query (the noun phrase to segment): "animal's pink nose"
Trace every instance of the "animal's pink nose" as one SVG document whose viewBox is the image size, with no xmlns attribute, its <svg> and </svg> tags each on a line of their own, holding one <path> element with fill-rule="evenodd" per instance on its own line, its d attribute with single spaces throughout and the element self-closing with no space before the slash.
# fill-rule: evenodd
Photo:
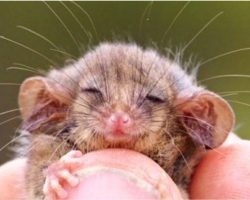
<svg viewBox="0 0 250 200">
<path fill-rule="evenodd" d="M 121 131 L 125 128 L 130 126 L 131 122 L 131 118 L 130 117 L 127 113 L 120 111 L 118 112 L 116 112 L 112 113 L 110 117 L 109 116 L 108 125 L 109 125 L 111 129 L 115 130 L 119 130 Z"/>
</svg>

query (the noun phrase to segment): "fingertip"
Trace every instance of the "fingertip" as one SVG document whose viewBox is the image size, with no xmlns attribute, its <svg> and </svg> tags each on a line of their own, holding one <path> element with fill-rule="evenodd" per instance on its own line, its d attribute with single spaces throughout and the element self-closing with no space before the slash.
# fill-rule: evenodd
<svg viewBox="0 0 250 200">
<path fill-rule="evenodd" d="M 240 141 L 239 139 L 237 143 L 232 142 L 222 146 L 215 150 L 210 151 L 201 162 L 197 168 L 194 174 L 191 184 L 190 188 L 190 192 L 191 198 L 196 199 L 208 198 L 209 199 L 245 199 L 250 197 L 250 167 L 249 169 L 250 161 L 250 141 Z M 237 140 L 237 138 L 233 138 L 233 140 Z"/>
<path fill-rule="evenodd" d="M 84 164 L 82 168 L 76 173 L 80 178 L 80 182 L 77 189 L 72 189 L 69 196 L 70 200 L 82 198 L 83 199 L 149 199 L 153 200 L 160 199 L 173 199 L 177 200 L 182 198 L 179 190 L 170 177 L 165 173 L 163 169 L 152 160 L 141 154 L 129 150 L 115 149 L 110 150 L 103 150 L 89 153 L 83 156 Z"/>
<path fill-rule="evenodd" d="M 23 185 L 24 183 L 25 176 L 24 174 L 26 166 L 26 159 L 23 159 L 19 158 L 21 159 L 16 159 L 8 162 L 1 166 L 0 169 L 0 199 L 8 199 L 17 200 L 24 199 L 25 194 Z M 11 188 L 11 193 L 10 191 Z"/>
<path fill-rule="evenodd" d="M 243 141 L 240 137 L 233 133 L 230 133 L 225 141 L 222 145 L 223 146 L 228 146 L 228 145 L 241 143 Z"/>
</svg>

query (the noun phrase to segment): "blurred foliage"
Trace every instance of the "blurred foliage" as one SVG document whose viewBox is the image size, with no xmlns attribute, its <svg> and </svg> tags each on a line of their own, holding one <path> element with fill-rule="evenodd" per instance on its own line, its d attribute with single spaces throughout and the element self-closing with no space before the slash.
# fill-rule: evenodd
<svg viewBox="0 0 250 200">
<path fill-rule="evenodd" d="M 26 27 L 42 35 L 54 43 L 58 47 L 76 57 L 81 56 L 90 47 L 102 41 L 114 41 L 118 40 L 135 42 L 145 47 L 152 46 L 157 48 L 161 53 L 166 48 L 179 49 L 192 41 L 186 50 L 183 59 L 187 61 L 192 56 L 195 62 L 202 62 L 208 59 L 233 50 L 239 51 L 206 63 L 199 68 L 198 79 L 203 80 L 210 77 L 231 74 L 250 74 L 250 50 L 238 50 L 250 46 L 250 28 L 249 24 L 250 18 L 250 2 L 191 2 L 187 6 L 186 2 L 77 2 L 85 10 L 87 15 L 71 2 L 48 2 L 49 5 L 60 18 L 60 21 L 44 2 L 0 2 L 0 34 L 17 42 L 32 48 L 33 52 L 12 42 L 0 38 L 0 83 L 21 83 L 26 77 L 33 76 L 35 73 L 19 70 L 5 70 L 15 63 L 19 63 L 41 69 L 46 70 L 51 67 L 51 63 L 33 51 L 39 52 L 55 62 L 57 67 L 62 66 L 68 57 L 53 50 L 54 46 L 19 26 Z M 244 138 L 250 138 L 250 95 L 250 78 L 246 77 L 219 77 L 202 82 L 207 88 L 218 93 L 230 91 L 242 91 L 230 93 L 225 96 L 236 112 L 236 125 L 235 132 Z M 1 115 L 0 128 L 1 137 L 0 144 L 0 149 L 17 135 L 16 131 L 20 123 L 19 119 L 13 117 L 18 116 L 19 112 L 13 112 Z M 17 108 L 17 102 L 18 86 L 0 85 L 1 98 L 0 103 L 0 112 Z M 0 163 L 10 158 L 11 154 L 8 147 L 0 151 Z M 175 17 L 185 4 L 186 7 L 176 20 Z M 211 24 L 207 24 L 216 14 L 220 14 Z M 91 16 L 94 23 L 94 29 L 87 16 Z M 74 18 L 79 19 L 83 26 L 81 27 Z M 70 31 L 75 39 L 71 37 L 65 26 Z M 87 35 L 83 32 L 84 27 L 88 31 Z M 166 37 L 162 39 L 163 35 L 168 30 Z M 91 42 L 86 36 L 91 36 Z M 191 40 L 197 34 L 196 38 Z"/>
</svg>

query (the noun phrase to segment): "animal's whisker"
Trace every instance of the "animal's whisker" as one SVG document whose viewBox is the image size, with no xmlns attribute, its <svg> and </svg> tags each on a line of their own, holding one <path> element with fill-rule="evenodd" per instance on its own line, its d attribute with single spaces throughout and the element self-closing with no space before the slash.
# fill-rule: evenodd
<svg viewBox="0 0 250 200">
<path fill-rule="evenodd" d="M 212 146 L 206 145 L 208 146 L 210 151 L 214 151 L 222 156 L 224 156 L 226 155 L 219 150 L 215 148 L 210 147 Z M 179 133 L 187 134 L 187 133 L 180 129 L 176 131 L 180 132 Z M 205 144 L 201 143 L 201 144 L 206 152 L 208 151 L 205 146 Z M 189 127 L 190 131 L 194 131 L 190 128 Z M 199 137 L 198 134 L 197 136 Z"/>
<path fill-rule="evenodd" d="M 231 91 L 223 91 L 219 92 L 221 91 L 217 92 L 217 94 L 223 94 L 221 95 L 226 94 L 230 93 L 228 94 L 233 93 L 250 93 L 250 90 L 235 90 Z"/>
<path fill-rule="evenodd" d="M 205 144 L 201 142 L 202 143 L 198 143 L 192 140 L 193 144 L 197 146 L 200 146 L 201 145 L 203 149 L 203 150 L 207 152 L 207 149 Z M 196 135 L 194 136 L 197 136 L 200 140 L 200 138 L 199 134 L 196 134 L 194 130 L 192 128 L 188 128 L 188 130 L 186 130 L 192 133 Z M 181 129 L 180 129 L 175 130 L 179 133 L 181 133 L 187 135 L 187 132 L 183 130 Z M 211 149 L 213 149 L 208 145 L 206 146 Z"/>
<path fill-rule="evenodd" d="M 4 83 L 2 82 L 1 84 L 0 82 L 0 86 L 20 86 L 22 84 L 18 83 L 6 83 L 8 82 Z"/>
<path fill-rule="evenodd" d="M 79 51 L 79 48 L 80 50 L 79 43 L 75 38 L 70 30 L 64 22 L 60 17 L 55 11 L 47 2 L 43 1 L 43 2 L 54 15 L 60 23 L 64 28 L 69 35 L 72 40 Z"/>
<path fill-rule="evenodd" d="M 102 58 L 101 60 L 100 57 L 102 54 L 102 52 L 98 53 L 97 51 L 96 53 L 96 57 L 98 61 L 98 66 L 102 73 L 103 81 L 104 83 L 105 93 L 107 97 L 108 102 L 110 98 L 109 94 L 108 81 L 109 77 L 108 74 L 108 70 L 106 70 L 104 64 L 101 62 L 105 59 Z M 107 67 L 107 63 L 105 63 L 106 65 Z"/>
<path fill-rule="evenodd" d="M 58 139 L 59 136 L 64 129 L 66 127 L 64 127 L 60 129 L 53 135 L 53 139 L 54 141 Z M 30 153 L 28 152 L 32 151 L 32 149 L 36 147 L 37 144 L 35 143 L 32 144 L 34 145 L 30 145 L 29 148 L 26 153 Z M 67 140 L 63 140 L 60 144 L 57 150 L 57 148 L 56 148 L 54 153 L 52 154 L 55 154 L 58 149 L 67 142 Z M 52 156 L 47 160 L 49 161 L 54 157 Z"/>
<path fill-rule="evenodd" d="M 233 100 L 227 99 L 227 101 L 233 103 L 241 105 L 250 107 L 250 104 L 240 101 Z"/>
<path fill-rule="evenodd" d="M 144 54 L 142 53 L 141 63 L 140 68 L 139 75 L 140 79 L 139 81 L 140 83 L 142 82 L 141 86 L 141 88 L 138 96 L 137 97 L 136 104 L 140 106 L 137 107 L 141 107 L 144 102 L 146 96 L 147 95 L 154 89 L 155 86 L 156 87 L 158 83 L 153 84 L 153 87 L 152 88 L 147 91 L 146 90 L 146 95 L 145 94 L 143 98 L 142 96 L 143 90 L 146 86 L 147 82 L 147 78 L 144 78 L 144 79 L 143 83 L 141 79 L 142 79 L 142 77 L 143 69 L 142 69 Z M 149 68 L 146 73 L 145 77 L 149 77 L 151 72 L 151 71 L 155 65 L 155 62 L 156 64 L 158 58 L 156 54 L 155 54 L 152 62 L 151 63 Z M 158 82 L 163 78 L 163 76 L 158 80 L 155 81 Z M 140 104 L 139 101 L 142 97 L 143 99 Z M 167 70 L 165 70 L 164 74 L 167 73 Z M 138 57 L 137 58 L 138 60 Z"/>
<path fill-rule="evenodd" d="M 139 107 L 141 107 L 144 102 L 145 102 L 146 98 L 147 95 L 150 94 L 150 93 L 157 85 L 162 79 L 166 74 L 167 72 L 167 70 L 165 70 L 164 73 L 161 74 L 158 80 L 156 80 L 152 86 L 148 89 L 145 96 L 144 97 L 142 101 L 138 106 Z"/>
<path fill-rule="evenodd" d="M 177 151 L 181 154 L 181 156 L 183 159 L 185 163 L 185 164 L 190 172 L 192 172 L 192 170 L 188 163 L 188 162 L 180 148 L 175 144 L 175 141 L 173 136 L 167 131 L 166 132 L 171 139 L 171 142 L 175 149 L 176 147 Z"/>
<path fill-rule="evenodd" d="M 20 119 L 21 119 L 21 115 L 17 115 L 19 116 L 12 117 L 4 121 L 0 122 L 0 126 L 4 124 L 19 118 Z"/>
<path fill-rule="evenodd" d="M 177 117 L 181 117 L 189 119 L 197 120 L 197 121 L 201 122 L 202 126 L 203 124 L 210 127 L 211 128 L 215 128 L 215 126 L 209 123 L 204 120 L 194 117 L 183 115 L 176 115 Z M 222 128 L 218 128 L 220 129 L 216 131 L 218 132 L 222 131 L 224 133 L 229 133 L 227 132 L 229 131 Z"/>
<path fill-rule="evenodd" d="M 250 78 L 250 75 L 242 74 L 226 74 L 222 75 L 218 75 L 206 78 L 198 81 L 200 83 L 211 80 L 223 78 Z"/>
<path fill-rule="evenodd" d="M 187 1 L 183 6 L 178 12 L 170 24 L 167 29 L 164 33 L 160 41 L 160 43 L 161 45 L 164 41 L 169 32 L 174 25 L 177 20 L 181 15 L 185 9 L 189 4 L 191 1 Z"/>
<path fill-rule="evenodd" d="M 72 11 L 64 2 L 60 1 L 60 2 L 64 7 L 70 14 L 80 27 L 83 32 L 87 37 L 90 43 L 91 40 L 91 37 L 86 29 L 83 25 L 78 18 Z"/>
<path fill-rule="evenodd" d="M 42 68 L 37 68 L 21 63 L 15 62 L 14 61 L 13 66 L 23 67 L 25 69 L 33 70 L 35 72 L 40 73 L 40 74 L 45 76 L 47 73 L 46 71 L 41 69 Z M 11 69 L 12 68 L 7 68 L 7 70 Z"/>
<path fill-rule="evenodd" d="M 16 109 L 11 109 L 6 111 L 0 112 L 0 116 L 3 115 L 14 112 L 21 110 L 18 108 L 14 108 Z"/>
<path fill-rule="evenodd" d="M 22 67 L 10 66 L 12 67 L 8 67 L 7 70 L 18 70 L 30 72 L 36 75 L 38 72 L 34 70 L 29 69 L 29 68 Z M 14 63 L 13 64 L 14 66 Z"/>
<path fill-rule="evenodd" d="M 51 154 L 47 161 L 50 162 L 51 162 L 59 149 L 65 144 L 66 144 L 66 140 L 64 140 L 57 146 L 58 147 L 54 149 L 53 153 L 51 153 Z"/>
<path fill-rule="evenodd" d="M 146 7 L 145 8 L 141 16 L 139 26 L 139 35 L 141 38 L 142 32 L 142 31 L 144 20 L 148 12 L 149 14 L 151 10 L 153 5 L 154 1 L 150 1 Z"/>
<path fill-rule="evenodd" d="M 228 94 L 220 95 L 220 96 L 224 98 L 230 96 L 235 96 L 240 94 L 238 93 L 226 93 Z"/>
<path fill-rule="evenodd" d="M 56 49 L 51 49 L 58 52 L 59 52 L 64 55 L 71 56 L 69 57 L 76 58 L 73 55 L 60 49 L 58 46 L 46 37 L 40 33 L 37 32 L 27 27 L 20 25 L 18 25 L 17 28 L 19 28 L 28 32 L 38 37 L 49 44 Z"/>
<path fill-rule="evenodd" d="M 4 145 L 1 147 L 0 148 L 0 152 L 1 152 L 11 144 L 18 141 L 22 136 L 23 135 L 18 135 L 20 136 L 17 136 L 12 139 Z"/>
<path fill-rule="evenodd" d="M 7 68 L 10 70 L 11 69 L 15 69 L 27 71 L 37 74 L 44 75 L 46 76 L 46 73 L 38 70 L 37 69 L 30 66 L 19 63 L 12 63 L 15 65 L 20 66 L 22 67 L 11 67 Z M 90 104 L 90 102 L 88 102 L 82 98 L 80 97 L 81 100 L 85 103 L 87 104 L 83 104 L 78 101 L 78 102 L 75 100 L 76 103 L 78 103 L 78 105 L 85 107 L 83 108 L 88 108 L 88 106 L 93 107 L 91 108 L 95 109 L 95 106 Z M 52 78 L 49 79 L 55 82 L 68 90 L 73 97 L 74 92 L 73 90 L 68 87 L 67 87 L 57 80 Z M 69 79 L 75 83 L 75 84 L 79 84 L 78 83 L 65 73 L 63 74 L 66 76 L 71 78 Z M 72 100 L 75 98 L 72 97 L 68 98 L 68 97 L 64 97 L 67 99 Z"/>
<path fill-rule="evenodd" d="M 77 57 L 62 50 L 58 49 L 53 49 L 53 48 L 49 50 L 56 52 L 57 52 L 61 54 L 71 58 L 75 60 L 77 59 Z"/>
<path fill-rule="evenodd" d="M 222 12 L 220 12 L 217 14 L 212 18 L 198 31 L 189 41 L 183 48 L 182 51 L 184 52 L 192 43 L 208 26 L 221 15 L 224 13 Z"/>
<path fill-rule="evenodd" d="M 99 40 L 99 38 L 97 30 L 94 24 L 94 21 L 93 20 L 85 9 L 83 9 L 80 5 L 73 1 L 70 1 L 71 3 L 75 5 L 78 9 L 80 9 L 81 12 L 86 16 L 87 16 L 88 19 L 93 29 L 97 40 Z"/>
<path fill-rule="evenodd" d="M 0 39 L 3 39 L 4 40 L 12 43 L 29 51 L 32 52 L 37 55 L 41 57 L 46 60 L 53 65 L 56 65 L 56 63 L 45 55 L 26 45 L 16 41 L 12 39 L 6 37 L 2 35 L 0 35 Z"/>
<path fill-rule="evenodd" d="M 200 65 L 201 66 L 211 62 L 218 59 L 223 57 L 229 55 L 236 53 L 245 51 L 249 51 L 250 49 L 250 47 L 244 47 L 246 48 L 242 48 L 226 52 L 223 53 L 207 59 L 206 60 L 201 62 Z"/>
</svg>

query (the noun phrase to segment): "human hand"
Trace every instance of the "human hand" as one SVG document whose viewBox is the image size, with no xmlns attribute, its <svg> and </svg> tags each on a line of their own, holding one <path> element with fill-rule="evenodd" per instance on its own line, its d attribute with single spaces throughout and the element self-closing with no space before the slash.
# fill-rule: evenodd
<svg viewBox="0 0 250 200">
<path fill-rule="evenodd" d="M 204 158 L 197 167 L 192 180 L 190 187 L 190 197 L 194 199 L 250 199 L 250 144 L 250 140 L 243 140 L 232 134 L 228 138 L 224 144 L 215 150 L 211 150 Z"/>
<path fill-rule="evenodd" d="M 201 162 L 197 168 L 190 186 L 190 197 L 196 199 L 200 199 L 204 198 L 208 199 L 243 199 L 250 198 L 250 184 L 249 180 L 250 176 L 250 170 L 249 166 L 250 162 L 250 141 L 245 141 L 233 136 L 230 136 L 226 143 L 217 149 L 209 152 Z M 86 194 L 91 195 L 91 190 L 96 195 L 97 195 L 104 200 L 105 196 L 109 199 L 115 195 L 120 195 L 120 197 L 125 197 L 137 199 L 141 198 L 148 199 L 154 199 L 153 195 L 145 191 L 141 190 L 130 182 L 125 182 L 120 176 L 111 176 L 107 174 L 100 179 L 92 178 L 92 181 L 88 181 L 89 187 L 84 186 Z M 21 199 L 24 195 L 23 183 L 24 179 L 23 173 L 26 162 L 25 160 L 14 160 L 0 168 L 0 199 Z M 168 177 L 165 180 L 167 190 L 165 190 L 167 196 L 171 199 L 181 199 L 179 191 L 176 189 L 176 185 Z M 135 158 L 133 165 L 133 167 L 138 166 L 136 170 L 140 170 L 141 162 L 137 162 Z M 112 184 L 118 186 L 111 190 Z M 152 170 L 159 170 L 153 167 Z M 94 184 L 96 189 L 92 189 Z M 75 193 L 72 195 L 80 195 Z M 133 195 L 131 196 L 124 196 L 126 195 Z M 96 199 L 99 197 L 95 195 Z"/>
<path fill-rule="evenodd" d="M 124 149 L 107 149 L 105 150 L 97 151 L 86 154 L 82 156 L 83 164 L 77 172 L 80 179 L 80 183 L 77 187 L 77 189 L 64 184 L 61 185 L 68 194 L 65 200 L 94 199 L 165 199 L 182 199 L 177 187 L 172 180 L 161 167 L 148 157 L 137 152 Z M 26 159 L 17 159 L 6 164 L 0 168 L 0 200 L 4 199 L 25 200 L 24 181 L 24 172 L 26 165 Z M 47 193 L 46 199 L 53 200 L 59 199 L 56 195 L 55 191 L 51 187 L 49 193 Z M 19 186 L 13 188 L 13 185 Z"/>
</svg>

